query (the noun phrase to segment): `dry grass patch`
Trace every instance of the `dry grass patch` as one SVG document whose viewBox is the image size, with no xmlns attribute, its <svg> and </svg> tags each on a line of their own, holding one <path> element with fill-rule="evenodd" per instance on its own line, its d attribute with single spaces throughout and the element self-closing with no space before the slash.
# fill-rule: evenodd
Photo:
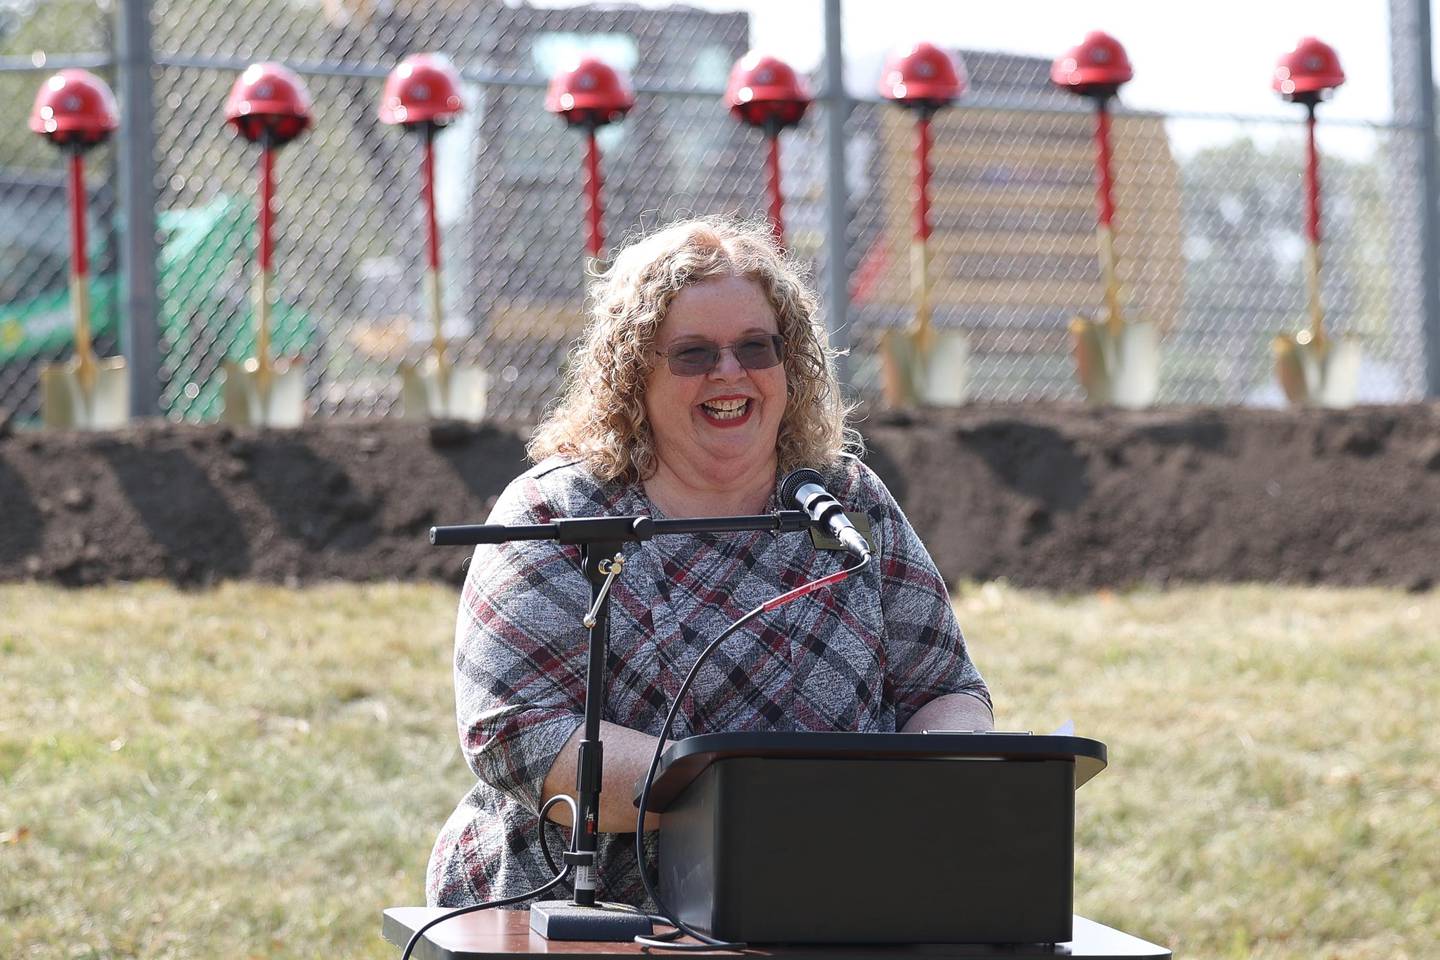
<svg viewBox="0 0 1440 960">
<path fill-rule="evenodd" d="M 1440 784 L 1440 597 L 1379 590 L 1306 590 L 1248 586 L 1055 599 L 989 585 L 962 590 L 956 607 L 996 696 L 1000 725 L 1047 732 L 1072 717 L 1079 732 L 1107 742 L 1111 767 L 1077 795 L 1077 911 L 1169 945 L 1178 956 L 1217 958 L 1418 958 L 1431 956 L 1440 936 Z"/>
<path fill-rule="evenodd" d="M 423 865 L 436 829 L 470 780 L 455 743 L 449 676 L 454 591 L 429 585 L 329 586 L 297 591 L 241 584 L 195 594 L 148 584 L 79 591 L 0 584 L 0 957 L 392 957 L 376 932 L 382 906 L 420 902 Z M 958 590 L 956 609 L 996 696 L 1000 726 L 1048 732 L 1066 719 L 1110 747 L 1111 767 L 1078 795 L 1077 911 L 1168 945 L 1185 958 L 1421 958 L 1440 940 L 1440 708 L 1436 698 L 1440 595 L 1240 587 L 1059 598 L 989 584 Z"/>
<path fill-rule="evenodd" d="M 150 584 L 71 592 L 39 587 L 0 586 L 0 831 L 15 841 L 0 846 L 0 957 L 388 957 L 376 934 L 382 905 L 421 902 L 423 864 L 436 831 L 469 780 L 455 742 L 449 661 L 455 594 L 441 587 L 339 585 L 299 591 L 239 584 L 199 594 Z"/>
</svg>

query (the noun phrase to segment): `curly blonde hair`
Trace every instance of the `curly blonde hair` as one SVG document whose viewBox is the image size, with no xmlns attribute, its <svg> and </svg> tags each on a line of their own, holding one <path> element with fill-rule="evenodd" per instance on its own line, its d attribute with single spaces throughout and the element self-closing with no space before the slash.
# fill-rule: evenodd
<svg viewBox="0 0 1440 960">
<path fill-rule="evenodd" d="M 798 266 L 780 251 L 767 224 L 716 218 L 680 221 L 628 244 L 590 288 L 590 320 L 572 352 L 561 396 L 537 430 L 527 450 L 535 462 L 558 453 L 583 461 L 601 481 L 637 482 L 650 478 L 658 467 L 653 433 L 644 409 L 644 389 L 656 358 L 653 348 L 657 332 L 678 292 L 711 278 L 742 277 L 758 284 L 775 314 L 784 344 L 787 401 L 777 436 L 777 460 L 781 472 L 804 466 L 828 467 L 844 452 L 860 452 L 859 435 L 847 425 L 852 408 L 841 396 L 825 331 L 817 319 L 817 303 Z"/>
</svg>

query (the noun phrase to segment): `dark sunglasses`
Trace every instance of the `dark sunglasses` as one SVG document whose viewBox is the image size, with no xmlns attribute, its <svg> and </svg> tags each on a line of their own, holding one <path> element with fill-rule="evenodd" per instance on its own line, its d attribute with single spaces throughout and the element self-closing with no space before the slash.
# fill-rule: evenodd
<svg viewBox="0 0 1440 960">
<path fill-rule="evenodd" d="M 655 351 L 667 358 L 669 370 L 676 376 L 689 377 L 705 375 L 714 370 L 719 363 L 722 351 L 730 349 L 739 365 L 748 370 L 762 370 L 774 367 L 782 362 L 784 351 L 784 339 L 778 335 L 751 335 L 724 346 L 708 341 L 692 341 L 666 351 Z"/>
</svg>

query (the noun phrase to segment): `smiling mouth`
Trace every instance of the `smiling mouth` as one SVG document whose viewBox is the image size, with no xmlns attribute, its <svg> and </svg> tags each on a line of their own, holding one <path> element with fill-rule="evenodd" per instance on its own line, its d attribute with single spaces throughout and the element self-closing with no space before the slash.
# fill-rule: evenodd
<svg viewBox="0 0 1440 960">
<path fill-rule="evenodd" d="M 735 420 L 743 417 L 749 412 L 751 402 L 747 397 L 706 402 L 699 405 L 701 409 L 707 416 L 717 420 Z"/>
</svg>

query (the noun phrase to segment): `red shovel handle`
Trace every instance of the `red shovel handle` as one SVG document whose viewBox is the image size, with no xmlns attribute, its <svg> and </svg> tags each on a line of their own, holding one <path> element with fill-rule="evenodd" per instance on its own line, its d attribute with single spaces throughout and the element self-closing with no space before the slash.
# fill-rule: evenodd
<svg viewBox="0 0 1440 960">
<path fill-rule="evenodd" d="M 915 240 L 922 243 L 928 240 L 931 234 L 929 186 L 931 175 L 930 155 L 931 139 L 931 122 L 928 116 L 922 116 L 917 123 L 916 174 Z"/>
<path fill-rule="evenodd" d="M 86 195 L 84 181 L 83 157 L 78 149 L 70 154 L 68 187 L 70 196 L 71 222 L 71 263 L 72 275 L 83 281 L 89 274 L 86 229 Z"/>
<path fill-rule="evenodd" d="M 257 254 L 258 266 L 254 287 L 255 333 L 255 358 L 258 364 L 258 381 L 262 392 L 268 391 L 271 367 L 270 346 L 270 282 L 273 260 L 272 229 L 273 225 L 274 149 L 268 134 L 261 139 L 261 151 Z"/>
<path fill-rule="evenodd" d="M 783 216 L 783 197 L 781 180 L 780 145 L 778 131 L 767 133 L 768 148 L 766 165 L 769 201 L 769 219 L 777 243 L 783 250 L 785 242 L 785 230 Z"/>
<path fill-rule="evenodd" d="M 1323 309 L 1321 303 L 1320 259 L 1321 221 L 1319 172 L 1319 160 L 1315 132 L 1315 104 L 1307 103 L 1306 226 L 1307 242 L 1306 269 L 1310 318 L 1311 342 L 1323 347 L 1325 339 Z"/>
<path fill-rule="evenodd" d="M 1100 98 L 1097 103 L 1095 136 L 1097 165 L 1097 192 L 1099 224 L 1107 228 L 1111 226 L 1115 211 L 1113 198 L 1112 161 L 1110 141 L 1110 115 L 1107 98 Z"/>
<path fill-rule="evenodd" d="M 262 142 L 258 223 L 259 232 L 258 251 L 259 269 L 263 272 L 268 272 L 272 269 L 273 250 L 272 237 L 273 215 L 273 149 L 268 142 Z"/>
<path fill-rule="evenodd" d="M 432 344 L 436 359 L 436 370 L 443 387 L 447 371 L 443 325 L 443 301 L 440 277 L 440 240 L 434 188 L 435 174 L 434 142 L 436 131 L 435 124 L 426 123 L 424 133 L 424 144 L 422 158 L 422 201 L 425 208 L 427 248 L 426 299 L 433 327 Z"/>
<path fill-rule="evenodd" d="M 89 304 L 87 223 L 83 159 L 79 148 L 75 148 L 70 156 L 68 183 L 70 198 L 71 226 L 71 309 L 75 330 L 75 348 L 80 367 L 81 381 L 86 390 L 92 389 L 94 381 L 94 352 L 89 319 Z"/>
<path fill-rule="evenodd" d="M 1308 104 L 1307 109 L 1307 136 L 1306 195 L 1306 228 L 1307 238 L 1311 244 L 1318 246 L 1321 240 L 1321 217 L 1319 171 L 1319 158 L 1316 141 L 1315 127 L 1316 123 L 1315 109 L 1313 104 Z"/>
<path fill-rule="evenodd" d="M 425 207 L 428 267 L 432 270 L 438 271 L 440 267 L 440 236 L 438 226 L 434 188 L 434 126 L 427 123 L 425 132 L 424 149 L 422 161 L 422 200 Z"/>
<path fill-rule="evenodd" d="M 595 131 L 593 127 L 587 131 L 587 142 L 585 176 L 585 187 L 587 199 L 587 221 L 588 227 L 587 250 L 590 257 L 597 259 L 601 257 L 604 245 L 603 228 L 603 211 L 601 197 L 602 179 L 600 167 L 599 149 Z"/>
</svg>

